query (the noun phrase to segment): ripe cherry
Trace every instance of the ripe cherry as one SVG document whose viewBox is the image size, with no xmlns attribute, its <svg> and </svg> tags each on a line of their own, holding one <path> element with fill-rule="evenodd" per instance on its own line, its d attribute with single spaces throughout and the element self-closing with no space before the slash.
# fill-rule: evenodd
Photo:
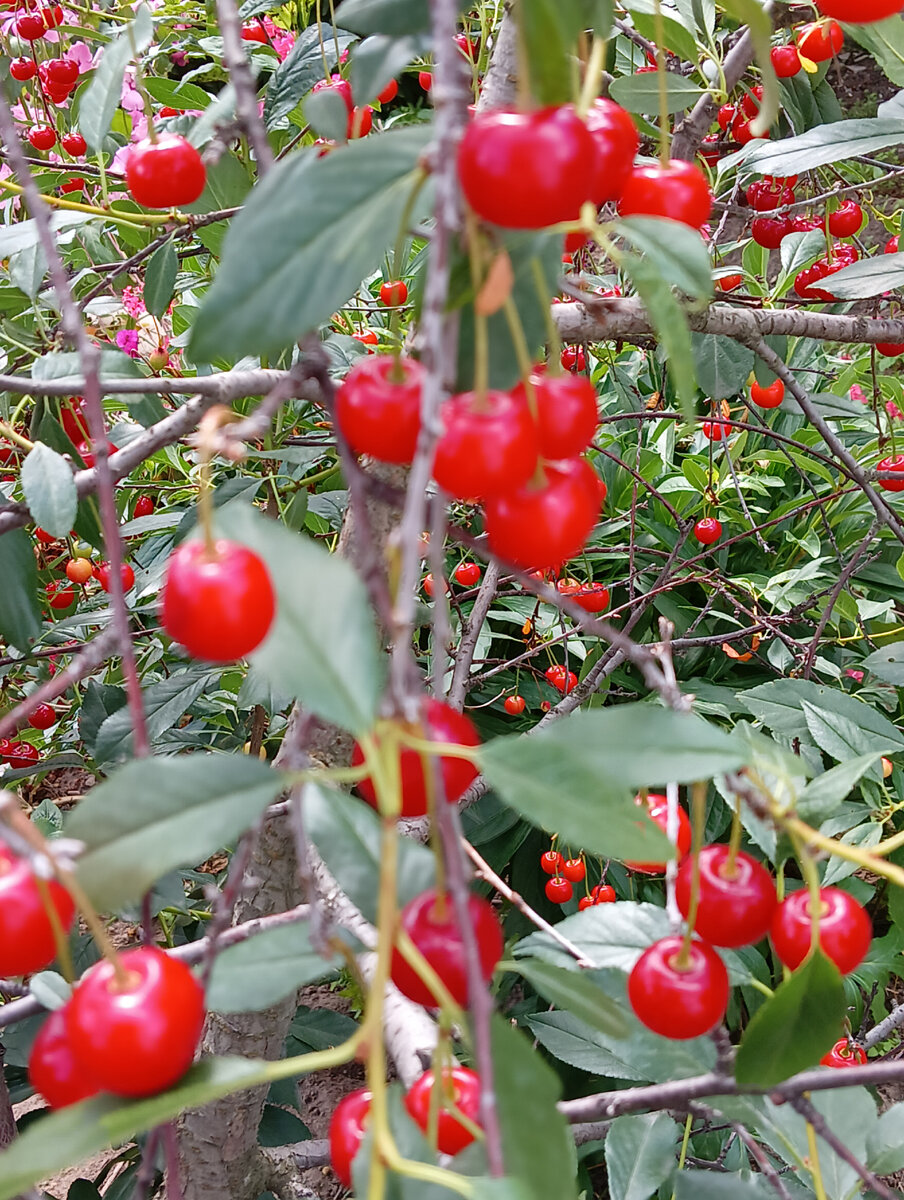
<svg viewBox="0 0 904 1200">
<path fill-rule="evenodd" d="M 899 248 L 899 236 L 895 235 L 887 241 L 883 252 L 887 254 L 897 253 Z"/>
<path fill-rule="evenodd" d="M 50 607 L 58 612 L 70 607 L 75 602 L 75 592 L 61 580 L 48 584 L 45 589 Z"/>
<path fill-rule="evenodd" d="M 727 103 L 718 108 L 717 119 L 718 126 L 723 132 L 728 130 L 732 123 L 737 113 L 737 107 L 733 104 Z"/>
<path fill-rule="evenodd" d="M 431 91 L 433 84 L 433 74 L 429 71 L 420 71 L 418 74 L 418 82 L 423 91 L 428 93 Z"/>
<path fill-rule="evenodd" d="M 443 489 L 459 499 L 470 500 L 501 496 L 525 485 L 535 472 L 538 458 L 538 440 L 537 429 L 523 393 L 490 391 L 482 395 L 472 392 L 454 395 L 443 403 L 439 418 L 443 429 L 437 444 L 433 468 L 434 478 Z"/>
<path fill-rule="evenodd" d="M 28 862 L 16 856 L 4 843 L 0 842 L 0 974 L 7 976 L 25 975 L 44 969 L 55 959 L 57 950 L 53 929 L 44 906 L 41 888 Z M 69 893 L 54 879 L 46 880 L 46 890 L 63 932 L 68 932 L 74 920 L 75 907 Z M 28 744 L 15 742 L 10 745 L 6 755 L 7 761 L 15 768 L 30 765 L 21 761 L 19 748 Z"/>
<path fill-rule="evenodd" d="M 795 203 L 795 194 L 793 189 L 778 181 L 764 179 L 751 182 L 746 191 L 746 198 L 749 205 L 758 212 L 770 212 L 781 206 Z"/>
<path fill-rule="evenodd" d="M 98 1089 L 88 1073 L 84 1070 L 76 1059 L 71 1048 L 67 1026 L 65 1008 L 52 1011 L 35 1038 L 28 1061 L 28 1073 L 31 1084 L 52 1109 L 63 1108 L 95 1095 Z"/>
<path fill-rule="evenodd" d="M 560 364 L 566 370 L 573 373 L 578 373 L 583 372 L 586 368 L 586 356 L 583 348 L 578 346 L 565 346 L 562 350 L 560 356 Z"/>
<path fill-rule="evenodd" d="M 583 583 L 570 579 L 562 579 L 557 582 L 556 588 L 560 595 L 566 596 L 587 612 L 597 614 L 605 611 L 609 607 L 610 595 L 609 590 L 601 584 L 591 583 Z"/>
<path fill-rule="evenodd" d="M 567 694 L 578 684 L 578 677 L 573 671 L 567 670 L 562 664 L 555 664 L 546 669 L 545 676 L 546 680 L 557 690 L 563 694 Z"/>
<path fill-rule="evenodd" d="M 586 118 L 586 125 L 593 138 L 596 150 L 596 168 L 590 197 L 597 206 L 619 198 L 631 172 L 639 143 L 637 130 L 631 117 L 622 107 L 609 99 L 597 99 L 591 106 Z"/>
<path fill-rule="evenodd" d="M 827 223 L 829 232 L 834 236 L 843 237 L 852 237 L 859 231 L 863 223 L 863 213 L 861 208 L 854 200 L 846 200 L 841 203 L 837 209 L 828 216 Z"/>
<path fill-rule="evenodd" d="M 528 112 L 491 111 L 477 114 L 465 132 L 458 154 L 458 172 L 464 195 L 474 212 L 484 220 L 503 227 L 535 229 L 578 218 L 582 202 L 592 199 L 597 182 L 597 147 L 593 136 L 571 105 Z"/>
<path fill-rule="evenodd" d="M 408 289 L 404 281 L 397 280 L 383 283 L 380 288 L 379 293 L 380 302 L 385 306 L 390 307 L 402 306 L 406 302 L 408 295 Z"/>
<path fill-rule="evenodd" d="M 370 133 L 373 123 L 373 109 L 368 105 L 363 106 L 356 106 L 352 111 L 347 124 L 347 139 L 352 140 L 365 137 Z"/>
<path fill-rule="evenodd" d="M 381 105 L 385 105 L 389 103 L 397 96 L 399 88 L 396 80 L 392 79 L 377 97 L 378 101 Z"/>
<path fill-rule="evenodd" d="M 751 402 L 762 408 L 771 409 L 779 407 L 784 397 L 785 389 L 783 381 L 777 377 L 770 385 L 761 385 L 757 382 L 751 383 L 750 394 Z"/>
<path fill-rule="evenodd" d="M 160 603 L 161 624 L 168 635 L 183 646 L 192 657 L 220 663 L 233 662 L 248 655 L 260 645 L 269 632 L 276 610 L 276 598 L 268 569 L 262 559 L 248 548 L 226 539 L 218 539 L 211 550 L 201 539 L 183 542 L 168 559 Z"/>
<path fill-rule="evenodd" d="M 770 59 L 777 78 L 789 78 L 799 73 L 801 69 L 800 56 L 796 45 L 789 44 L 771 48 Z"/>
<path fill-rule="evenodd" d="M 78 132 L 70 132 L 61 139 L 62 148 L 73 157 L 79 157 L 85 155 L 87 148 L 87 144 L 85 138 Z"/>
<path fill-rule="evenodd" d="M 104 591 L 110 593 L 112 578 L 110 564 L 106 562 L 101 562 L 94 567 L 94 573 Z M 120 574 L 123 592 L 128 592 L 134 585 L 135 578 L 133 568 L 127 563 L 121 563 Z"/>
<path fill-rule="evenodd" d="M 646 811 L 648 816 L 664 833 L 667 829 L 668 815 L 668 801 L 666 795 L 649 793 L 646 799 Z M 691 848 L 691 827 L 689 819 L 683 808 L 679 804 L 678 811 L 678 830 L 676 850 L 679 862 L 685 858 Z M 626 861 L 625 865 L 634 871 L 650 874 L 656 874 L 666 871 L 666 862 L 638 862 Z M 638 796 L 634 801 L 639 805 L 642 799 Z"/>
<path fill-rule="evenodd" d="M 68 561 L 65 568 L 67 577 L 71 582 L 84 585 L 94 575 L 94 569 L 91 560 L 87 558 L 75 558 Z"/>
<path fill-rule="evenodd" d="M 712 198 L 705 176 L 694 164 L 675 159 L 664 167 L 660 164 L 636 167 L 628 179 L 618 206 L 622 216 L 645 215 L 668 218 L 698 229 L 709 219 Z"/>
<path fill-rule="evenodd" d="M 258 21 L 253 21 L 242 25 L 241 32 L 241 37 L 243 41 L 253 42 L 265 45 L 269 44 L 269 39 L 265 27 Z"/>
<path fill-rule="evenodd" d="M 712 517 L 702 518 L 695 523 L 693 532 L 697 541 L 703 545 L 711 545 L 718 541 L 722 534 L 723 530 L 721 522 L 717 519 Z"/>
<path fill-rule="evenodd" d="M 877 352 L 886 357 L 897 357 L 904 352 L 904 343 L 883 343 L 876 343 L 876 348 Z"/>
<path fill-rule="evenodd" d="M 5 755 L 6 760 L 13 769 L 24 769 L 34 766 L 40 759 L 40 753 L 37 747 L 25 741 L 14 741 L 9 743 Z"/>
<path fill-rule="evenodd" d="M 506 698 L 504 702 L 505 711 L 512 716 L 517 716 L 524 712 L 527 703 L 521 695 L 514 695 Z"/>
<path fill-rule="evenodd" d="M 478 1124 L 481 1086 L 479 1076 L 467 1067 L 456 1065 L 443 1069 L 439 1083 L 440 1093 L 437 1127 L 437 1149 L 444 1154 L 455 1155 L 473 1142 L 474 1136 L 458 1119 L 453 1110 L 457 1109 L 473 1122 Z M 415 1080 L 405 1097 L 405 1107 L 416 1124 L 427 1134 L 430 1127 L 430 1118 L 436 1077 L 432 1070 L 428 1070 Z"/>
<path fill-rule="evenodd" d="M 57 723 L 57 716 L 53 707 L 43 702 L 37 706 L 28 717 L 28 723 L 34 728 L 40 730 L 45 730 Z"/>
<path fill-rule="evenodd" d="M 534 370 L 529 379 L 536 401 L 537 428 L 540 452 L 544 458 L 555 460 L 576 457 L 586 450 L 596 433 L 598 418 L 596 390 L 589 379 L 579 374 L 552 376 L 541 370 Z M 523 383 L 514 390 L 525 397 L 527 389 Z"/>
<path fill-rule="evenodd" d="M 348 1094 L 341 1100 L 332 1114 L 328 1134 L 331 1167 L 345 1188 L 352 1187 L 352 1164 L 363 1140 L 372 1097 L 370 1090 L 360 1089 Z"/>
<path fill-rule="evenodd" d="M 410 733 L 427 740 L 468 747 L 478 746 L 481 740 L 471 720 L 435 698 L 425 698 L 422 708 L 422 726 L 415 726 Z M 404 746 L 399 753 L 399 767 L 401 786 L 401 817 L 423 816 L 428 810 L 428 793 L 422 757 L 419 751 Z M 467 759 L 448 755 L 439 757 L 441 772 L 446 800 L 450 803 L 458 801 L 478 775 L 477 767 Z M 373 808 L 378 808 L 377 794 L 370 776 L 356 784 L 360 794 Z M 354 767 L 364 763 L 364 753 L 356 742 L 350 759 Z"/>
<path fill-rule="evenodd" d="M 329 80 L 323 79 L 314 84 L 311 92 L 318 93 L 323 91 L 334 92 L 342 98 L 349 116 L 353 113 L 354 107 L 351 84 L 338 73 L 334 73 Z"/>
<path fill-rule="evenodd" d="M 416 897 L 405 906 L 400 915 L 401 927 L 436 973 L 457 1004 L 466 1006 L 468 998 L 467 970 L 463 941 L 451 898 L 430 889 Z M 496 913 L 490 902 L 471 894 L 468 898 L 468 914 L 477 946 L 481 977 L 488 982 L 503 952 L 503 933 Z M 438 999 L 404 959 L 399 950 L 393 949 L 390 978 L 403 994 L 415 1002 L 428 1007 L 435 1007 Z"/>
<path fill-rule="evenodd" d="M 763 94 L 763 89 L 762 85 L 757 85 L 744 95 L 740 103 L 740 107 L 744 114 L 750 119 L 755 118 L 759 112 Z"/>
<path fill-rule="evenodd" d="M 867 1061 L 867 1055 L 863 1048 L 845 1037 L 837 1041 L 830 1050 L 820 1060 L 821 1065 L 838 1069 L 845 1069 L 860 1065 L 864 1065 Z"/>
<path fill-rule="evenodd" d="M 817 63 L 829 60 L 841 49 L 844 41 L 844 34 L 839 24 L 833 20 L 827 20 L 808 24 L 802 27 L 798 34 L 797 47 L 801 56 Z"/>
<path fill-rule="evenodd" d="M 872 922 L 863 907 L 848 893 L 834 887 L 822 887 L 819 894 L 822 908 L 819 914 L 819 944 L 824 954 L 833 961 L 842 975 L 852 972 L 865 957 L 872 939 Z M 793 970 L 805 959 L 810 950 L 812 922 L 809 893 L 806 887 L 788 896 L 776 909 L 771 926 L 771 940 L 780 961 Z"/>
<path fill-rule="evenodd" d="M 47 26 L 40 15 L 27 13 L 17 19 L 15 23 L 15 31 L 17 36 L 23 40 L 33 42 L 43 37 L 47 31 Z"/>
<path fill-rule="evenodd" d="M 17 57 L 12 60 L 9 68 L 11 76 L 18 81 L 26 81 L 34 77 L 37 69 L 35 63 L 32 59 L 25 57 Z"/>
<path fill-rule="evenodd" d="M 546 465 L 542 479 L 534 479 L 506 495 L 487 500 L 485 525 L 490 548 L 504 560 L 525 567 L 544 569 L 554 568 L 581 551 L 596 523 L 604 496 L 598 476 L 584 459 L 579 458 Z"/>
<path fill-rule="evenodd" d="M 559 874 L 564 863 L 564 859 L 560 852 L 550 849 L 542 854 L 540 860 L 541 869 L 545 873 L 552 876 Z"/>
<path fill-rule="evenodd" d="M 734 290 L 742 284 L 744 277 L 740 274 L 731 274 L 722 276 L 714 281 L 717 288 L 723 292 L 729 292 Z"/>
<path fill-rule="evenodd" d="M 49 150 L 56 144 L 57 138 L 56 132 L 52 127 L 45 125 L 40 125 L 32 128 L 28 133 L 28 139 L 31 145 L 38 150 Z"/>
<path fill-rule="evenodd" d="M 699 857 L 700 891 L 694 932 L 712 945 L 735 948 L 757 942 L 768 934 L 777 903 L 774 880 L 762 865 L 741 850 L 736 853 L 733 868 L 729 867 L 729 847 L 720 843 L 701 848 Z M 692 858 L 686 858 L 679 868 L 676 885 L 676 899 L 683 916 L 689 916 L 693 869 Z"/>
<path fill-rule="evenodd" d="M 866 24 L 883 20 L 901 11 L 901 0 L 868 0 L 864 3 L 854 2 L 854 0 L 818 0 L 817 8 L 824 15 L 850 24 Z"/>
<path fill-rule="evenodd" d="M 614 903 L 617 899 L 614 887 L 607 884 L 599 884 L 591 892 L 591 897 L 594 904 Z"/>
<path fill-rule="evenodd" d="M 731 432 L 731 426 L 727 423 L 715 421 L 704 421 L 702 424 L 702 431 L 705 437 L 713 441 L 721 441 L 729 436 Z"/>
<path fill-rule="evenodd" d="M 751 224 L 751 235 L 755 243 L 767 249 L 777 249 L 784 238 L 793 231 L 792 221 L 787 217 L 782 216 L 778 217 L 759 217 L 754 219 Z"/>
<path fill-rule="evenodd" d="M 66 1007 L 66 1027 L 74 1056 L 100 1089 L 117 1095 L 137 1097 L 158 1093 L 178 1081 L 190 1067 L 205 1021 L 204 991 L 186 965 L 153 946 L 144 946 L 121 953 L 120 960 L 128 979 L 120 983 L 109 960 L 99 962 L 82 977 Z"/>
<path fill-rule="evenodd" d="M 378 335 L 374 330 L 366 329 L 352 334 L 353 338 L 366 346 L 377 345 L 379 341 Z"/>
<path fill-rule="evenodd" d="M 637 1018 L 655 1033 L 676 1040 L 690 1039 L 708 1033 L 722 1020 L 728 1003 L 729 983 L 727 971 L 717 952 L 704 942 L 695 940 L 689 945 L 686 965 L 680 960 L 683 938 L 673 935 L 657 941 L 642 954 L 630 973 L 627 986 L 629 1002 Z"/>
<path fill-rule="evenodd" d="M 480 567 L 476 563 L 470 562 L 462 562 L 456 568 L 454 572 L 454 577 L 457 583 L 463 586 L 469 587 L 477 584 L 481 577 Z"/>
<path fill-rule="evenodd" d="M 479 43 L 470 37 L 466 33 L 462 32 L 455 35 L 454 42 L 464 57 L 470 61 L 475 62 L 479 55 Z"/>
<path fill-rule="evenodd" d="M 420 425 L 420 402 L 423 368 L 419 362 L 403 356 L 397 359 L 391 355 L 377 355 L 362 359 L 353 366 L 336 392 L 335 411 L 338 426 L 356 454 L 366 454 L 382 461 L 394 463 L 410 463 L 414 456 Z"/>
<path fill-rule="evenodd" d="M 584 880 L 586 873 L 586 866 L 582 857 L 564 860 L 561 870 L 564 878 L 573 883 L 580 882 Z"/>
<path fill-rule="evenodd" d="M 40 14 L 46 28 L 50 29 L 58 27 L 62 24 L 64 17 L 62 6 L 58 5 L 47 6 L 40 8 Z"/>
<path fill-rule="evenodd" d="M 560 877 L 553 877 L 548 880 L 545 886 L 545 893 L 548 900 L 555 904 L 562 904 L 571 900 L 573 896 L 573 890 L 571 882 L 564 878 Z"/>
<path fill-rule="evenodd" d="M 903 473 L 900 481 L 893 479 L 877 479 L 878 486 L 884 490 L 895 492 L 904 491 L 904 455 L 894 455 L 882 459 L 877 465 L 877 470 L 890 472 Z"/>
<path fill-rule="evenodd" d="M 594 901 L 588 894 L 579 899 L 578 904 L 578 911 L 582 912 L 594 906 Z"/>
<path fill-rule="evenodd" d="M 126 180 L 129 191 L 136 203 L 151 208 L 170 208 L 189 204 L 200 198 L 206 183 L 206 170 L 198 151 L 181 135 L 170 133 L 159 133 L 156 142 L 146 139 L 138 142 L 131 148 L 126 161 Z"/>
<path fill-rule="evenodd" d="M 133 517 L 138 518 L 152 515 L 155 510 L 155 504 L 154 500 L 150 495 L 142 494 L 136 499 L 133 510 Z"/>
</svg>

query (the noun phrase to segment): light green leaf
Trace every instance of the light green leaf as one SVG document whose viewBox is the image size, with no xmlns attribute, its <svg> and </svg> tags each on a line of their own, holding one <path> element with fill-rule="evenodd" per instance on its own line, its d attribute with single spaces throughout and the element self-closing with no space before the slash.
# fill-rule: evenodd
<svg viewBox="0 0 904 1200">
<path fill-rule="evenodd" d="M 207 1006 L 211 1011 L 231 1013 L 235 1012 L 262 1011 L 304 986 L 325 978 L 344 960 L 335 955 L 326 959 L 311 946 L 309 924 L 300 922 L 266 930 L 244 941 L 220 951 L 216 958 L 207 991 Z"/>
<path fill-rule="evenodd" d="M 148 261 L 143 296 L 146 308 L 154 316 L 161 317 L 166 311 L 173 297 L 178 268 L 178 257 L 172 238 L 157 249 Z"/>
<path fill-rule="evenodd" d="M 39 440 L 27 455 L 22 465 L 21 479 L 26 501 L 37 525 L 58 538 L 67 537 L 72 529 L 78 502 L 72 467 L 62 456 Z"/>
<path fill-rule="evenodd" d="M 152 744 L 177 722 L 198 698 L 213 686 L 221 672 L 194 664 L 144 688 L 143 695 L 147 731 Z M 111 762 L 124 757 L 132 752 L 132 724 L 128 707 L 122 707 L 106 718 L 100 726 L 93 749 L 93 757 L 99 765 Z"/>
<path fill-rule="evenodd" d="M 799 135 L 775 141 L 763 141 L 721 160 L 719 167 L 720 176 L 731 166 L 743 162 L 744 173 L 771 174 L 781 177 L 852 158 L 899 144 L 904 140 L 904 121 L 897 119 L 864 118 L 834 122 L 818 126 Z"/>
<path fill-rule="evenodd" d="M 0 606 L 0 637 L 20 651 L 28 651 L 30 641 L 39 638 L 41 631 L 41 616 L 37 598 L 38 580 L 36 563 L 32 541 L 23 529 L 13 529 L 0 536 L 0 577 L 3 581 L 3 600 Z"/>
<path fill-rule="evenodd" d="M 658 70 L 638 74 L 626 75 L 616 79 L 611 83 L 609 91 L 610 97 L 631 113 L 654 114 L 659 113 L 659 81 Z M 668 114 L 673 114 L 691 108 L 704 92 L 699 86 L 680 75 L 667 71 Z"/>
<path fill-rule="evenodd" d="M 637 216 L 616 221 L 616 229 L 637 251 L 651 260 L 666 281 L 690 296 L 700 299 L 709 299 L 713 293 L 711 259 L 699 231 L 681 223 L 660 218 Z"/>
<path fill-rule="evenodd" d="M 804 699 L 802 708 L 809 732 L 818 747 L 841 763 L 872 751 L 879 753 L 892 752 L 900 745 L 899 737 L 883 737 L 864 730 L 846 715 L 821 708 Z"/>
<path fill-rule="evenodd" d="M 605 1151 L 610 1197 L 614 1200 L 646 1200 L 655 1193 L 670 1175 L 675 1165 L 675 1151 L 679 1130 L 675 1121 L 662 1113 L 633 1116 L 620 1116 L 613 1121 L 605 1140 Z"/>
<path fill-rule="evenodd" d="M 655 265 L 647 260 L 628 255 L 624 259 L 622 266 L 632 280 L 660 341 L 662 353 L 685 418 L 691 421 L 696 397 L 695 368 L 690 333 L 684 311 Z"/>
<path fill-rule="evenodd" d="M 881 1115 L 867 1140 L 867 1165 L 874 1172 L 880 1175 L 889 1175 L 904 1168 L 904 1103 L 895 1103 Z"/>
<path fill-rule="evenodd" d="M 880 757 L 879 751 L 872 751 L 841 764 L 818 776 L 807 785 L 798 798 L 796 809 L 799 816 L 806 821 L 819 825 L 831 815 L 848 795 L 862 776 Z"/>
<path fill-rule="evenodd" d="M 579 948 L 582 954 L 598 968 L 615 968 L 628 973 L 641 954 L 655 941 L 669 933 L 669 922 L 665 910 L 658 905 L 628 901 L 612 904 L 598 905 L 572 915 L 557 923 L 556 931 Z M 569 964 L 574 972 L 574 960 L 550 935 L 541 930 L 530 934 L 515 945 L 513 955 L 519 959 L 528 955 L 563 966 Z"/>
<path fill-rule="evenodd" d="M 870 654 L 862 661 L 861 666 L 875 675 L 880 679 L 897 687 L 904 686 L 904 643 L 895 643 L 891 645 L 886 645 Z"/>
<path fill-rule="evenodd" d="M 81 94 L 79 108 L 79 127 L 90 148 L 97 153 L 101 150 L 120 100 L 124 75 L 127 65 L 150 45 L 153 35 L 153 26 L 150 10 L 143 4 L 136 10 L 134 19 L 115 40 L 107 45 L 86 91 Z"/>
<path fill-rule="evenodd" d="M 731 338 L 715 335 L 693 333 L 691 337 L 697 380 L 701 389 L 709 399 L 718 400 L 734 397 L 744 389 L 755 359 L 753 351 Z"/>
</svg>

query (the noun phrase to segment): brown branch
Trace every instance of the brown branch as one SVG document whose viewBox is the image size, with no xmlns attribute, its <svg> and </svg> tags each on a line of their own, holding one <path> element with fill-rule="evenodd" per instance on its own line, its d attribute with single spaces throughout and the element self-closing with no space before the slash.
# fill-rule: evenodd
<svg viewBox="0 0 904 1200">
<path fill-rule="evenodd" d="M 818 1110 L 804 1096 L 797 1096 L 790 1099 L 791 1106 L 811 1125 L 813 1129 L 831 1148 L 859 1177 L 869 1188 L 884 1200 L 900 1200 L 900 1193 L 889 1187 L 873 1172 L 866 1167 L 834 1133 Z"/>
</svg>

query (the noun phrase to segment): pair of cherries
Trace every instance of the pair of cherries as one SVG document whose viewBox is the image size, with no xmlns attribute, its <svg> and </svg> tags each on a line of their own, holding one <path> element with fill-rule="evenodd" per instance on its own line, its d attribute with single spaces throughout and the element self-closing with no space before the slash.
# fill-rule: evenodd
<svg viewBox="0 0 904 1200">
<path fill-rule="evenodd" d="M 819 259 L 810 267 L 798 273 L 794 283 L 795 292 L 801 299 L 828 302 L 836 301 L 836 297 L 826 290 L 815 285 L 820 281 L 842 270 L 858 260 L 859 254 L 855 246 L 844 243 L 834 244 L 831 260 L 828 256 Z"/>
</svg>

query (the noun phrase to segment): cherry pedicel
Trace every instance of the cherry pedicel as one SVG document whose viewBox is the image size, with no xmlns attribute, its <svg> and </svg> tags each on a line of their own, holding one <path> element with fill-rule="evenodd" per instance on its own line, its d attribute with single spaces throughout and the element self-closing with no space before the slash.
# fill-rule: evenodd
<svg viewBox="0 0 904 1200">
<path fill-rule="evenodd" d="M 650 793 L 646 799 L 646 812 L 649 818 L 666 833 L 668 818 L 668 800 L 666 795 Z M 683 808 L 678 805 L 678 830 L 676 850 L 679 863 L 688 853 L 691 846 L 691 827 L 689 818 Z M 666 862 L 638 862 L 626 861 L 625 865 L 635 871 L 648 874 L 659 874 L 666 870 Z M 640 806 L 642 799 L 638 796 L 634 801 Z"/>
<path fill-rule="evenodd" d="M 440 419 L 443 429 L 436 447 L 433 474 L 440 487 L 459 499 L 472 500 L 505 495 L 527 483 L 536 470 L 538 455 L 537 429 L 523 394 L 490 391 L 482 395 L 472 392 L 452 396 L 442 404 Z"/>
<path fill-rule="evenodd" d="M 108 593 L 111 591 L 111 583 L 112 579 L 110 563 L 102 562 L 92 569 L 103 590 Z M 123 592 L 131 591 L 135 581 L 134 571 L 128 563 L 121 563 L 120 574 Z"/>
<path fill-rule="evenodd" d="M 839 1069 L 843 1069 L 866 1064 L 867 1056 L 863 1048 L 845 1037 L 838 1040 L 827 1054 L 820 1059 L 820 1065 Z"/>
<path fill-rule="evenodd" d="M 4 843 L 0 842 L 0 974 L 7 976 L 27 975 L 47 967 L 56 957 L 57 949 L 51 922 L 44 907 L 42 891 L 28 862 L 14 854 Z M 71 928 L 75 914 L 75 906 L 67 891 L 55 880 L 46 880 L 47 893 L 64 935 Z M 21 743 L 11 743 L 6 755 L 7 761 L 15 767 L 15 749 Z"/>
<path fill-rule="evenodd" d="M 780 407 L 786 390 L 783 381 L 777 378 L 767 386 L 762 386 L 756 382 L 751 385 L 750 394 L 751 402 L 762 408 L 770 409 Z"/>
<path fill-rule="evenodd" d="M 586 460 L 578 458 L 545 465 L 541 478 L 536 478 L 508 494 L 488 501 L 485 508 L 486 530 L 491 550 L 504 560 L 526 568 L 548 569 L 556 567 L 582 550 L 597 520 L 604 496 L 600 480 Z"/>
<path fill-rule="evenodd" d="M 504 702 L 505 711 L 512 716 L 517 716 L 524 712 L 526 705 L 524 698 L 519 695 L 513 695 L 506 698 Z"/>
<path fill-rule="evenodd" d="M 400 915 L 401 927 L 436 973 L 456 1003 L 465 1007 L 468 999 L 467 968 L 463 941 L 451 898 L 431 890 L 416 897 L 405 906 Z M 496 912 L 486 900 L 471 894 L 468 898 L 468 910 L 478 953 L 481 976 L 487 983 L 501 957 L 504 945 L 502 931 Z M 401 992 L 410 999 L 427 1007 L 435 1007 L 438 1001 L 427 986 L 405 960 L 398 950 L 393 949 L 390 978 Z"/>
<path fill-rule="evenodd" d="M 355 454 L 366 454 L 385 462 L 407 464 L 413 460 L 420 428 L 420 409 L 423 368 L 416 360 L 404 357 L 396 358 L 391 355 L 374 355 L 360 360 L 349 372 L 335 394 L 335 416 L 340 429 Z"/>
<path fill-rule="evenodd" d="M 456 1116 L 452 1109 L 457 1109 L 473 1123 L 478 1124 L 481 1087 L 479 1076 L 467 1067 L 456 1065 L 443 1069 L 439 1083 L 440 1099 L 437 1127 L 437 1149 L 442 1153 L 454 1156 L 474 1141 L 474 1135 Z M 415 1080 L 405 1097 L 405 1106 L 410 1116 L 426 1135 L 429 1131 L 433 1089 L 436 1085 L 436 1075 L 429 1069 Z"/>
<path fill-rule="evenodd" d="M 836 966 L 843 976 L 855 969 L 867 954 L 872 938 L 872 922 L 863 907 L 848 893 L 834 887 L 820 888 L 819 944 L 822 951 Z M 812 917 L 809 892 L 806 887 L 788 896 L 776 909 L 771 925 L 771 939 L 779 960 L 793 971 L 810 953 L 812 935 Z"/>
<path fill-rule="evenodd" d="M 269 572 L 262 559 L 248 548 L 226 539 L 218 539 L 211 548 L 201 540 L 186 541 L 174 551 L 167 564 L 160 604 L 161 624 L 168 635 L 183 646 L 192 657 L 218 663 L 233 662 L 248 655 L 261 644 L 269 631 L 276 611 L 276 599 Z"/>
<path fill-rule="evenodd" d="M 347 1188 L 352 1187 L 352 1164 L 363 1140 L 373 1094 L 365 1088 L 347 1094 L 338 1104 L 331 1117 L 328 1134 L 331 1167 L 341 1183 Z"/>
<path fill-rule="evenodd" d="M 74 1056 L 102 1090 L 121 1096 L 145 1096 L 160 1092 L 178 1081 L 191 1065 L 205 1020 L 204 992 L 188 967 L 155 947 L 145 946 L 123 952 L 120 957 L 125 979 L 118 978 L 112 963 L 103 959 L 83 976 L 66 1008 L 66 1026 Z"/>
<path fill-rule="evenodd" d="M 50 1107 L 56 1109 L 65 1107 L 95 1095 L 99 1089 L 74 1056 L 70 1042 L 65 1007 L 51 1012 L 35 1038 L 29 1058 L 28 1065 L 29 1080 L 34 1088 L 47 1102 Z"/>
<path fill-rule="evenodd" d="M 548 900 L 555 904 L 562 904 L 571 900 L 573 896 L 573 890 L 571 882 L 565 878 L 557 876 L 549 879 L 545 886 L 545 893 Z"/>
<path fill-rule="evenodd" d="M 469 747 L 479 746 L 481 740 L 471 720 L 435 698 L 425 698 L 422 710 L 422 727 L 416 726 L 410 730 L 412 734 L 427 740 Z M 428 810 L 428 793 L 423 759 L 419 751 L 404 746 L 398 755 L 402 797 L 401 817 L 424 816 Z M 446 755 L 439 758 L 446 801 L 450 803 L 456 802 L 478 776 L 478 768 L 468 759 Z M 356 784 L 360 794 L 373 808 L 378 808 L 378 799 L 372 780 L 368 777 Z M 351 762 L 354 767 L 364 763 L 364 755 L 358 743 L 354 745 Z"/>
<path fill-rule="evenodd" d="M 722 534 L 723 530 L 721 522 L 715 518 L 710 517 L 708 518 L 702 518 L 695 523 L 693 532 L 696 539 L 701 545 L 711 545 L 718 541 Z"/>
<path fill-rule="evenodd" d="M 592 441 L 598 425 L 597 396 L 595 387 L 585 375 L 577 374 L 552 376 L 541 370 L 532 372 L 529 380 L 536 402 L 536 420 L 540 454 L 547 459 L 556 460 L 576 457 L 585 451 Z M 514 393 L 527 397 L 527 387 L 520 383 Z"/>
<path fill-rule="evenodd" d="M 710 190 L 705 177 L 698 167 L 688 162 L 675 160 L 664 166 L 659 164 L 636 167 L 628 179 L 618 206 L 621 216 L 655 216 L 674 220 L 698 229 L 709 219 L 712 200 Z"/>
<path fill-rule="evenodd" d="M 206 171 L 198 151 L 182 136 L 170 133 L 160 133 L 155 141 L 146 139 L 135 144 L 129 152 L 126 162 L 126 180 L 129 191 L 136 203 L 149 208 L 170 208 L 189 204 L 200 198 L 206 183 Z"/>
<path fill-rule="evenodd" d="M 686 963 L 681 959 L 683 940 L 680 936 L 669 936 L 656 942 L 643 953 L 630 973 L 627 988 L 629 1001 L 637 1018 L 653 1032 L 674 1040 L 684 1040 L 704 1035 L 720 1023 L 726 1011 L 729 994 L 728 972 L 717 952 L 705 942 L 694 940 L 689 944 Z"/>
<path fill-rule="evenodd" d="M 715 946 L 735 948 L 757 942 L 768 934 L 777 903 L 774 880 L 762 865 L 741 850 L 736 853 L 732 869 L 729 865 L 730 848 L 726 845 L 716 844 L 703 847 L 699 856 L 700 888 L 694 932 Z M 686 858 L 679 868 L 676 884 L 676 900 L 684 918 L 689 916 L 693 871 L 692 859 Z"/>
</svg>

